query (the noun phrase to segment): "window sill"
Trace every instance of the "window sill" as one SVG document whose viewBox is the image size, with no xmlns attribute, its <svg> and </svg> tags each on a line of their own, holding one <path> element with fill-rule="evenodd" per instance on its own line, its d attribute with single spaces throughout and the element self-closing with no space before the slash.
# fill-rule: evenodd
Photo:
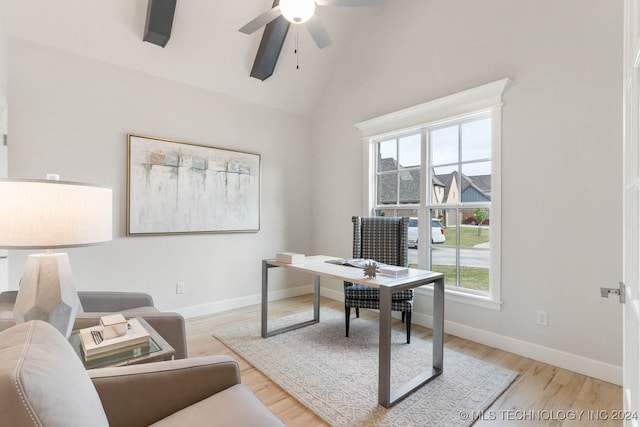
<svg viewBox="0 0 640 427">
<path fill-rule="evenodd" d="M 501 310 L 502 301 L 493 299 L 487 296 L 478 295 L 456 290 L 451 287 L 445 287 L 445 300 L 479 307 L 499 311 Z M 433 285 L 426 285 L 416 289 L 416 293 L 420 295 L 426 295 L 432 297 L 433 295 Z"/>
</svg>

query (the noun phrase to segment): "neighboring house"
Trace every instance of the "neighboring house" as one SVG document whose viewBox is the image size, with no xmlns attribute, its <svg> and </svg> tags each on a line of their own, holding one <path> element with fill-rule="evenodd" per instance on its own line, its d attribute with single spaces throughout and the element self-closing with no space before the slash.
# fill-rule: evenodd
<svg viewBox="0 0 640 427">
<path fill-rule="evenodd" d="M 484 181 L 484 177 L 489 177 L 487 178 L 489 189 L 489 193 L 485 192 L 478 183 L 480 180 L 476 181 L 477 176 L 470 177 L 462 174 L 461 197 L 461 202 L 488 202 L 491 200 L 490 193 L 490 175 L 486 175 L 480 176 L 482 179 L 482 184 L 487 184 Z"/>
<path fill-rule="evenodd" d="M 383 158 L 378 160 L 378 170 L 382 172 L 389 172 L 387 179 L 383 178 L 378 181 L 378 204 L 395 204 L 399 201 L 400 203 L 415 204 L 419 203 L 420 197 L 420 171 L 415 169 L 403 169 L 401 164 L 399 168 L 397 161 L 393 158 Z M 398 199 L 398 179 L 400 184 L 399 189 L 400 194 Z"/>
<path fill-rule="evenodd" d="M 434 175 L 432 181 L 436 193 L 442 194 L 442 197 L 436 197 L 438 203 L 453 203 L 457 202 L 459 196 L 461 202 L 488 202 L 492 199 L 490 195 L 491 189 L 491 175 L 468 176 L 461 173 L 460 186 L 458 184 L 457 172 L 454 171 L 448 174 Z M 461 212 L 459 221 L 456 221 L 448 215 L 446 210 L 439 210 L 433 215 L 441 218 L 445 226 L 451 226 L 457 223 L 465 223 L 465 213 Z"/>
<path fill-rule="evenodd" d="M 468 177 L 471 180 L 473 184 L 477 186 L 481 191 L 483 193 L 490 198 L 491 196 L 491 174 L 485 175 L 476 175 Z M 463 191 L 464 193 L 464 188 Z"/>
<path fill-rule="evenodd" d="M 491 188 L 491 175 L 469 176 L 461 174 L 461 185 L 458 185 L 457 172 L 454 171 L 448 174 L 434 175 L 433 180 L 434 187 L 437 185 L 444 185 L 443 194 L 447 196 L 442 200 L 437 200 L 442 203 L 449 203 L 458 201 L 458 196 L 462 202 L 483 202 L 491 200 L 490 194 Z"/>
<path fill-rule="evenodd" d="M 448 174 L 433 175 L 433 181 L 435 186 L 436 180 L 444 186 L 443 192 L 445 196 L 441 203 L 446 203 L 458 200 L 459 192 L 459 188 L 455 171 Z"/>
<path fill-rule="evenodd" d="M 432 179 L 434 203 L 450 203 L 458 201 L 458 196 L 462 202 L 487 202 L 491 200 L 491 175 L 468 176 L 461 174 L 461 185 L 458 184 L 457 172 L 454 171 L 448 174 L 433 175 Z M 379 159 L 379 170 L 383 172 L 389 172 L 388 179 L 379 179 L 378 184 L 378 204 L 395 204 L 399 201 L 400 203 L 415 204 L 419 203 L 420 197 L 420 171 L 415 169 L 403 170 L 402 165 L 398 168 L 396 160 L 392 158 Z"/>
<path fill-rule="evenodd" d="M 416 169 L 405 169 L 393 158 L 378 159 L 379 173 L 383 174 L 378 181 L 377 196 L 378 204 L 383 205 L 387 204 L 394 205 L 399 202 L 401 204 L 418 204 L 420 200 L 420 171 Z M 432 175 L 433 195 L 434 203 L 454 203 L 458 201 L 467 202 L 489 202 L 491 198 L 491 175 L 466 176 L 462 173 L 459 186 L 457 171 L 446 174 Z M 449 216 L 446 209 L 432 211 L 432 217 L 440 218 L 445 226 L 451 226 L 461 223 L 466 223 L 468 212 L 460 212 L 460 218 L 456 219 Z"/>
<path fill-rule="evenodd" d="M 433 198 L 432 202 L 437 203 L 443 203 L 445 197 L 446 191 L 445 193 L 446 188 L 445 184 L 436 177 L 438 176 L 432 176 L 433 193 L 432 194 Z"/>
</svg>

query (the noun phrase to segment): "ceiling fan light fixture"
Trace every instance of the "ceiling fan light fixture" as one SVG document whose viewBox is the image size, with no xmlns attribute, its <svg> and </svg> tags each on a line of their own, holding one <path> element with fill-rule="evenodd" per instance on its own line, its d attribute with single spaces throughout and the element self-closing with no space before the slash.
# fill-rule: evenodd
<svg viewBox="0 0 640 427">
<path fill-rule="evenodd" d="M 279 4 L 282 15 L 290 22 L 296 24 L 301 24 L 309 20 L 314 14 L 316 6 L 315 0 L 281 0 Z"/>
</svg>

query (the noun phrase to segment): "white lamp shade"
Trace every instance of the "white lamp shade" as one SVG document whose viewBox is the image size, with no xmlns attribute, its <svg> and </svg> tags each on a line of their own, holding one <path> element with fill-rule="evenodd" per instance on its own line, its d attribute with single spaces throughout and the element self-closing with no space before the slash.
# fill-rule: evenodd
<svg viewBox="0 0 640 427">
<path fill-rule="evenodd" d="M 73 182 L 46 180 L 30 180 L 0 179 L 0 248 L 15 249 L 47 249 L 82 246 L 108 241 L 112 239 L 112 189 Z"/>
</svg>

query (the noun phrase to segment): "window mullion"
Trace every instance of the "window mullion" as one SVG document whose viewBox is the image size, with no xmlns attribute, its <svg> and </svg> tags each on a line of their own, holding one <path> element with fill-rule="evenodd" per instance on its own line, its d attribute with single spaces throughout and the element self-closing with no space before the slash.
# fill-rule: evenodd
<svg viewBox="0 0 640 427">
<path fill-rule="evenodd" d="M 458 136 L 457 140 L 458 146 L 458 186 L 459 184 L 457 201 L 458 206 L 455 210 L 456 214 L 457 229 L 456 238 L 456 254 L 455 258 L 456 268 L 456 287 L 462 288 L 461 277 L 460 250 L 461 242 L 462 220 L 460 211 L 460 207 L 462 204 L 462 124 L 457 124 Z"/>
<path fill-rule="evenodd" d="M 420 190 L 420 200 L 418 212 L 418 224 L 423 224 L 430 222 L 429 207 L 432 197 L 432 181 L 430 164 L 431 154 L 428 133 L 428 129 L 423 127 L 420 131 L 421 141 Z M 419 231 L 418 248 L 418 267 L 422 269 L 431 268 L 430 262 L 427 262 L 427 257 L 430 253 L 430 249 L 428 245 L 430 241 L 431 228 L 419 227 Z"/>
<path fill-rule="evenodd" d="M 396 175 L 396 216 L 397 214 L 397 210 L 400 205 L 400 168 L 400 139 L 396 138 Z"/>
</svg>

